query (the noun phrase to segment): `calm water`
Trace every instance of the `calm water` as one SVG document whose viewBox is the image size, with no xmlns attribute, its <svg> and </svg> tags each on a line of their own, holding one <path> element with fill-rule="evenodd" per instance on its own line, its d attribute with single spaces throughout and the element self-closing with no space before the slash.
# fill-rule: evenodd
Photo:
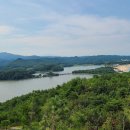
<svg viewBox="0 0 130 130">
<path fill-rule="evenodd" d="M 18 96 L 25 94 L 26 94 L 33 91 L 34 90 L 43 90 L 48 89 L 53 87 L 57 87 L 55 86 L 60 85 L 74 78 L 78 77 L 85 78 L 83 77 L 90 78 L 93 76 L 91 75 L 74 75 L 70 74 L 72 75 L 63 75 L 54 77 L 50 77 L 42 78 L 32 79 L 16 81 L 1 81 L 0 84 L 0 102 L 3 102 L 12 98 Z M 66 67 L 63 72 L 58 72 L 61 73 L 70 73 L 74 70 L 79 70 L 92 69 L 97 68 L 102 66 L 96 66 L 92 65 L 94 66 L 80 66 Z"/>
</svg>

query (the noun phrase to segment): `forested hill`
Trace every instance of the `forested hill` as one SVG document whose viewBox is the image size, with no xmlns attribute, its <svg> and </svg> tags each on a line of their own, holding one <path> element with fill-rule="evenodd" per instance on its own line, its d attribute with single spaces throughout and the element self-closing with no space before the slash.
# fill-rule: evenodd
<svg viewBox="0 0 130 130">
<path fill-rule="evenodd" d="M 37 56 L 25 56 L 13 54 L 5 52 L 1 52 L 0 55 L 0 67 L 3 66 L 7 65 L 11 62 L 19 58 L 26 59 L 36 59 L 41 57 Z"/>
<path fill-rule="evenodd" d="M 22 63 L 23 67 L 25 63 L 25 65 L 30 65 L 34 64 L 32 65 L 39 63 L 44 64 L 42 63 L 47 64 L 63 64 L 64 66 L 68 66 L 78 64 L 97 64 L 114 63 L 130 63 L 130 56 L 126 56 L 110 55 L 105 55 L 89 56 L 81 56 L 77 57 L 79 56 L 71 57 L 58 57 L 52 56 L 54 57 L 49 56 L 51 57 L 45 56 L 26 56 L 16 55 L 8 53 L 3 52 L 5 53 L 0 53 L 0 66 L 11 66 L 15 65 L 20 66 Z M 21 61 L 18 60 L 21 59 Z"/>
<path fill-rule="evenodd" d="M 49 90 L 43 91 L 36 91 L 27 95 L 21 96 L 22 97 L 17 97 L 9 101 L 0 104 L 0 129 L 5 128 L 5 129 L 16 126 L 22 128 L 22 130 L 112 130 L 130 130 L 130 73 L 124 73 L 120 74 L 116 73 L 115 74 L 111 74 L 100 76 L 96 76 L 91 79 L 79 79 L 81 78 L 74 79 L 69 82 L 55 88 Z"/>
<path fill-rule="evenodd" d="M 80 65 L 85 64 L 105 64 L 110 63 L 112 64 L 117 63 L 122 64 L 126 63 L 130 63 L 130 56 L 120 56 L 108 55 L 104 56 L 106 55 L 102 55 L 98 56 L 90 56 L 74 57 L 36 57 L 33 59 L 32 60 L 30 56 L 30 59 L 20 58 L 18 58 L 15 60 L 10 61 L 5 67 L 11 67 L 9 68 L 18 67 L 27 67 L 40 65 L 47 64 L 45 65 L 50 64 L 60 64 L 64 66 L 71 66 L 76 64 Z"/>
</svg>

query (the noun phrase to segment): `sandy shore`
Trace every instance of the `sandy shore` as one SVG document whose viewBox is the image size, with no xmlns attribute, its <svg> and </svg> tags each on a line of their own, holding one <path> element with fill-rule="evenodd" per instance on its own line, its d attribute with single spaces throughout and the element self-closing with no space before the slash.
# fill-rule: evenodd
<svg viewBox="0 0 130 130">
<path fill-rule="evenodd" d="M 129 72 L 130 70 L 130 64 L 126 64 L 128 65 L 119 65 L 113 68 L 117 71 L 122 72 Z"/>
</svg>

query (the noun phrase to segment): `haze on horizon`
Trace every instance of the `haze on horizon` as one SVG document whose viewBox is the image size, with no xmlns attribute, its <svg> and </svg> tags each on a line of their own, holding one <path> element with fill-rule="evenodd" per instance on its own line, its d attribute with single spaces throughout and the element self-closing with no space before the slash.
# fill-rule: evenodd
<svg viewBox="0 0 130 130">
<path fill-rule="evenodd" d="M 128 0 L 123 1 L 123 0 L 75 0 L 5 0 L 7 1 L 1 0 L 0 3 L 0 52 L 8 52 L 16 54 L 27 55 L 40 55 L 63 56 L 67 56 L 98 55 L 111 54 L 120 55 L 130 55 L 130 14 L 129 16 L 130 8 L 130 1 Z"/>
</svg>

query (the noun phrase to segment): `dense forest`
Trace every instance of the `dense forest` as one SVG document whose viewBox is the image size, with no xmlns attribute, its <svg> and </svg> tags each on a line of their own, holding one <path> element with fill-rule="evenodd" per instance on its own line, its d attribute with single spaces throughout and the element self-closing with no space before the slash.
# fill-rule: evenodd
<svg viewBox="0 0 130 130">
<path fill-rule="evenodd" d="M 26 56 L 16 55 L 8 53 L 0 53 L 0 80 L 8 80 L 25 79 L 34 77 L 32 74 L 32 72 L 36 73 L 38 71 L 46 72 L 50 72 L 63 71 L 64 69 L 64 67 L 78 65 L 89 64 L 98 65 L 105 64 L 103 65 L 120 64 L 126 64 L 130 63 L 130 57 L 128 56 L 107 55 L 89 56 L 83 56 L 77 57 L 79 56 L 71 57 L 59 57 L 53 56 L 55 57 L 30 56 Z M 73 72 L 74 74 L 79 73 L 93 73 L 91 74 L 100 73 L 104 73 L 104 71 L 108 73 L 108 71 L 113 73 L 113 72 L 112 68 L 108 68 L 103 70 L 103 68 L 99 69 L 101 70 L 92 71 L 94 70 L 79 71 L 75 71 Z M 54 72 L 51 76 L 55 76 Z M 15 74 L 13 77 L 13 73 Z"/>
<path fill-rule="evenodd" d="M 29 94 L 14 98 L 13 99 L 0 104 L 0 129 L 7 129 L 14 126 L 23 130 L 130 130 L 130 73 L 124 73 L 120 74 L 115 72 L 114 74 L 108 74 L 100 76 L 95 76 L 90 79 L 82 79 L 78 78 L 74 79 L 69 82 L 55 88 L 49 90 L 41 91 L 35 91 Z"/>
<path fill-rule="evenodd" d="M 2 70 L 6 70 L 19 69 L 24 69 L 38 71 L 63 71 L 64 69 L 62 65 L 57 63 L 53 63 L 49 62 L 51 63 L 44 62 L 40 60 L 28 60 L 18 59 L 12 62 L 6 66 L 0 69 Z"/>
<path fill-rule="evenodd" d="M 126 56 L 112 55 L 105 55 L 89 56 L 82 56 L 66 57 L 61 57 L 55 56 L 51 57 L 47 56 L 26 56 L 16 55 L 8 53 L 0 53 L 0 68 L 7 67 L 14 68 L 19 66 L 20 67 L 25 67 L 36 66 L 42 64 L 60 64 L 64 66 L 71 66 L 76 64 L 80 65 L 85 64 L 104 64 L 109 63 L 114 64 L 118 63 L 121 64 L 130 63 L 130 56 Z"/>
<path fill-rule="evenodd" d="M 18 70 L 12 70 L 4 71 L 0 71 L 0 80 L 19 80 L 24 79 L 35 78 L 35 76 L 33 75 L 35 72 L 31 70 L 25 71 L 27 70 L 20 69 Z"/>
<path fill-rule="evenodd" d="M 101 67 L 99 68 L 86 70 L 76 70 L 71 73 L 75 74 L 104 74 L 108 73 L 106 74 L 111 73 L 116 73 L 113 67 Z"/>
<path fill-rule="evenodd" d="M 55 72 L 64 70 L 63 66 L 54 64 L 50 64 L 46 65 L 42 64 L 44 65 L 40 65 L 36 67 L 28 68 L 16 67 L 15 65 L 15 68 L 7 68 L 3 70 L 0 71 L 0 80 L 15 80 L 26 79 L 33 78 L 42 77 L 40 76 L 35 76 L 35 73 L 37 73 L 37 71 L 44 72 L 42 73 L 47 72 L 49 72 L 44 76 L 58 76 L 58 74 L 52 72 Z"/>
</svg>

